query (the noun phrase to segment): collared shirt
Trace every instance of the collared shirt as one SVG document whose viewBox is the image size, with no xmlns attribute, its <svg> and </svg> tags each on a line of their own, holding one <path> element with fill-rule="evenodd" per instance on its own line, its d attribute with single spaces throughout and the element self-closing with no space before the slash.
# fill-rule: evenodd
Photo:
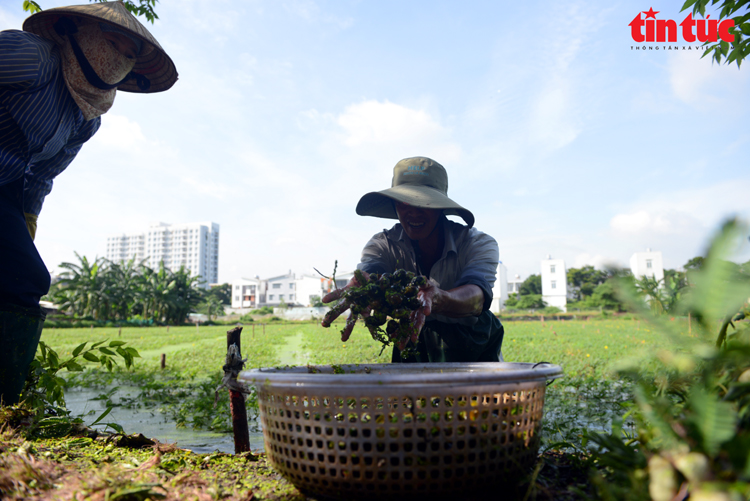
<svg viewBox="0 0 750 501">
<path fill-rule="evenodd" d="M 358 268 L 369 273 L 391 273 L 398 269 L 402 269 L 426 276 L 434 280 L 440 289 L 449 290 L 463 285 L 472 284 L 479 286 L 484 294 L 484 311 L 489 310 L 492 300 L 492 290 L 496 277 L 496 272 L 499 262 L 499 248 L 494 238 L 476 229 L 449 220 L 443 217 L 441 221 L 444 226 L 444 243 L 442 255 L 430 270 L 419 270 L 415 250 L 400 223 L 373 236 L 362 251 L 361 261 Z M 439 315 L 430 315 L 427 320 L 437 320 L 449 323 L 474 324 L 476 317 L 450 318 Z"/>
<path fill-rule="evenodd" d="M 67 167 L 79 151 L 82 145 L 95 134 L 101 123 L 99 118 L 85 121 L 80 110 L 72 98 L 63 79 L 60 54 L 53 42 L 30 33 L 16 30 L 0 31 L 0 186 L 24 177 L 24 212 L 36 215 L 40 213 L 44 199 L 52 189 L 53 179 Z"/>
</svg>

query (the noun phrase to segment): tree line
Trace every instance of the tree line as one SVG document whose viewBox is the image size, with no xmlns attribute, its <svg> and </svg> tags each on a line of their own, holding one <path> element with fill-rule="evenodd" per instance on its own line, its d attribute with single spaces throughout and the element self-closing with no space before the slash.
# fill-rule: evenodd
<svg viewBox="0 0 750 501">
<path fill-rule="evenodd" d="M 182 266 L 176 271 L 170 270 L 161 262 L 158 269 L 153 269 L 144 264 L 146 260 L 137 263 L 134 259 L 120 263 L 101 258 L 91 260 L 76 253 L 77 263 L 64 262 L 60 266 L 63 270 L 59 280 L 55 282 L 46 298 L 56 304 L 60 311 L 75 317 L 103 321 L 120 321 L 147 320 L 164 324 L 181 324 L 187 321 L 189 313 L 199 311 L 211 316 L 223 314 L 223 306 L 229 303 L 229 285 L 225 284 L 206 290 L 202 286 L 205 282 L 198 276 L 191 276 L 189 271 Z"/>
<path fill-rule="evenodd" d="M 664 278 L 658 280 L 653 277 L 634 277 L 629 269 L 610 268 L 603 270 L 596 270 L 592 265 L 567 269 L 566 276 L 569 295 L 568 309 L 603 309 L 615 311 L 624 311 L 628 308 L 622 294 L 617 290 L 629 290 L 648 304 L 654 313 L 675 313 L 678 302 L 694 284 L 693 275 L 702 268 L 705 260 L 702 256 L 691 258 L 684 266 L 682 270 L 664 269 Z M 541 309 L 547 306 L 542 297 L 541 275 L 530 275 L 520 286 L 518 293 L 510 294 L 505 303 L 505 308 L 516 309 Z M 738 276 L 750 276 L 750 261 L 744 264 L 726 263 L 734 269 Z"/>
</svg>

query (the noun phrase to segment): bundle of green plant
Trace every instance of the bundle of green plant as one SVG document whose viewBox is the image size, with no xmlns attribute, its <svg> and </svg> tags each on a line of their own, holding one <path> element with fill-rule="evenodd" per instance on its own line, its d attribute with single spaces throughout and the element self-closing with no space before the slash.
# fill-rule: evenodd
<svg viewBox="0 0 750 501">
<path fill-rule="evenodd" d="M 322 327 L 329 327 L 334 319 L 348 309 L 350 313 L 345 326 L 341 332 L 341 338 L 344 342 L 349 338 L 357 320 L 362 317 L 373 339 L 382 344 L 381 352 L 389 345 L 396 344 L 401 351 L 401 356 L 405 359 L 415 353 L 415 346 L 407 347 L 409 340 L 415 345 L 419 333 L 415 326 L 416 312 L 423 305 L 417 297 L 419 289 L 427 284 L 426 278 L 399 268 L 393 274 L 387 273 L 380 275 L 374 273 L 367 276 L 360 270 L 355 271 L 355 276 L 358 286 L 349 287 L 342 295 L 342 299 L 326 314 L 322 322 Z"/>
</svg>

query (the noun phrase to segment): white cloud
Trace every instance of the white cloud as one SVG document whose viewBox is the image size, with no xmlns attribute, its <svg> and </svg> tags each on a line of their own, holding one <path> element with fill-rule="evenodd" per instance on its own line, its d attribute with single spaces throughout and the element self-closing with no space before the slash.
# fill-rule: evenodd
<svg viewBox="0 0 750 501">
<path fill-rule="evenodd" d="M 451 131 L 442 125 L 425 110 L 414 109 L 386 101 L 382 102 L 369 100 L 348 106 L 335 120 L 343 132 L 342 143 L 348 147 L 354 149 L 372 149 L 403 152 L 410 151 L 417 155 L 432 155 L 444 162 L 455 161 L 460 157 L 461 147 L 451 139 Z"/>
<path fill-rule="evenodd" d="M 688 235 L 714 226 L 719 220 L 730 215 L 750 216 L 750 200 L 745 195 L 750 189 L 750 179 L 741 178 L 703 187 L 665 192 L 660 196 L 649 199 L 642 199 L 634 202 L 628 210 L 622 211 L 611 218 L 610 227 L 614 234 L 624 236 L 657 234 Z"/>
<path fill-rule="evenodd" d="M 91 140 L 92 144 L 97 144 L 105 147 L 109 149 L 126 150 L 141 149 L 144 145 L 146 139 L 138 123 L 120 115 L 107 114 L 102 117 L 102 124 L 99 130 Z"/>
<path fill-rule="evenodd" d="M 581 131 L 577 124 L 571 109 L 572 105 L 572 97 L 566 82 L 562 80 L 556 84 L 544 89 L 539 95 L 534 105 L 530 121 L 531 134 L 536 141 L 543 144 L 546 149 L 556 149 L 561 148 L 574 141 Z"/>
<path fill-rule="evenodd" d="M 670 52 L 667 64 L 672 91 L 679 100 L 702 109 L 707 109 L 744 94 L 748 84 L 748 72 L 739 70 L 736 65 L 716 64 L 708 57 L 700 59 L 701 52 L 689 51 Z"/>
<path fill-rule="evenodd" d="M 679 234 L 690 230 L 693 226 L 694 219 L 687 214 L 681 212 L 663 213 L 650 213 L 644 209 L 633 213 L 625 214 L 618 214 L 613 217 L 610 224 L 612 229 L 617 232 L 625 234 L 636 234 L 646 232 L 668 233 Z"/>
<path fill-rule="evenodd" d="M 603 269 L 609 265 L 613 264 L 613 260 L 605 257 L 599 254 L 593 255 L 586 253 L 575 255 L 575 259 L 572 268 L 581 268 L 588 265 L 592 266 L 598 269 Z"/>
</svg>

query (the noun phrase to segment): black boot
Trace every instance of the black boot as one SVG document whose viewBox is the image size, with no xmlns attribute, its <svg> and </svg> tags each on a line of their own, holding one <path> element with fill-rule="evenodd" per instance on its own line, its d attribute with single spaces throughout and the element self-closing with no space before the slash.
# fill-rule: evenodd
<svg viewBox="0 0 750 501">
<path fill-rule="evenodd" d="M 8 304 L 0 305 L 0 405 L 11 405 L 17 403 L 26 380 L 30 363 L 34 358 L 41 334 L 46 315 L 41 308 L 25 308 Z"/>
</svg>

